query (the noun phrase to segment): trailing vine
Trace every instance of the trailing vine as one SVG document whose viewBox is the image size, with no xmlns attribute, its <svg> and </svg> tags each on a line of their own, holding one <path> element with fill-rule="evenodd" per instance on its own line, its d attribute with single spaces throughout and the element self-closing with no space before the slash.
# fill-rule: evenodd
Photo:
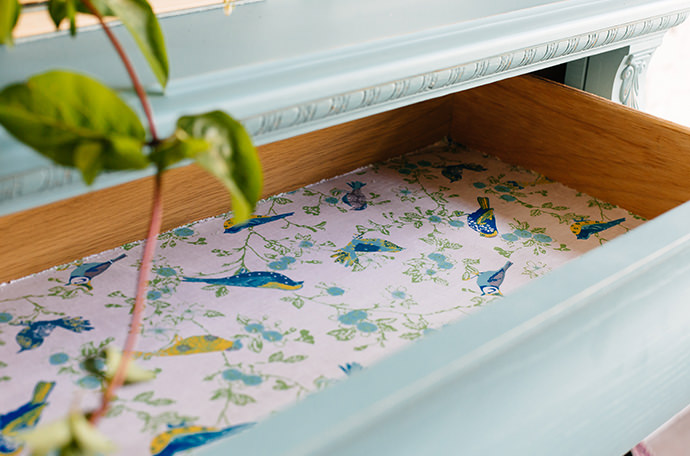
<svg viewBox="0 0 690 456">
<path fill-rule="evenodd" d="M 172 136 L 161 139 L 158 135 L 150 102 L 127 53 L 105 22 L 104 16 L 115 16 L 130 32 L 161 86 L 165 88 L 169 74 L 167 56 L 162 31 L 151 6 L 144 0 L 48 0 L 48 11 L 57 28 L 65 20 L 69 21 L 72 35 L 76 34 L 76 12 L 85 13 L 96 17 L 123 64 L 142 108 L 148 125 L 148 135 L 138 116 L 112 89 L 87 76 L 67 71 L 50 71 L 9 86 L 0 91 L 0 123 L 13 137 L 60 165 L 77 168 L 89 186 L 103 171 L 140 169 L 155 166 L 154 190 L 149 227 L 141 262 L 129 331 L 122 352 L 112 348 L 101 350 L 87 364 L 94 374 L 103 377 L 105 386 L 99 408 L 86 413 L 79 410 L 70 411 L 67 417 L 26 435 L 24 439 L 36 454 L 100 454 L 112 451 L 113 445 L 95 427 L 108 412 L 118 389 L 127 383 L 151 379 L 155 374 L 139 368 L 131 362 L 141 326 L 152 262 L 162 221 L 162 174 L 173 164 L 186 159 L 194 160 L 223 183 L 230 192 L 235 223 L 240 223 L 249 217 L 261 193 L 262 177 L 256 150 L 242 125 L 224 112 L 216 111 L 180 117 Z M 13 30 L 21 13 L 19 0 L 0 0 L 0 45 L 11 45 Z"/>
</svg>

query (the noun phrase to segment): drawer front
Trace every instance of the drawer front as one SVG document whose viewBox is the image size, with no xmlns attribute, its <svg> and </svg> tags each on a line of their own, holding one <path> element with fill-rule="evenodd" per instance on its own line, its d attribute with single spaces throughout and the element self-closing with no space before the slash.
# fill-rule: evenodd
<svg viewBox="0 0 690 456">
<path fill-rule="evenodd" d="M 686 203 L 496 303 L 391 357 L 365 371 L 257 425 L 254 429 L 204 450 L 203 454 L 456 454 L 562 454 L 622 454 L 689 402 L 690 359 L 686 278 L 690 270 L 690 206 Z M 416 105 L 267 146 L 261 150 L 273 194 L 419 147 L 445 135 L 459 142 L 494 153 L 515 164 L 532 167 L 575 188 L 652 217 L 690 196 L 669 186 L 687 172 L 687 164 L 678 151 L 688 147 L 687 130 L 565 87 L 533 78 L 521 78 Z M 105 249 L 141 235 L 139 223 L 146 211 L 145 180 L 92 194 L 87 206 L 83 197 L 0 219 L 4 232 L 25 248 L 20 255 L 12 243 L 3 243 L 0 259 L 18 267 L 36 268 L 47 254 L 84 256 L 84 251 Z M 168 227 L 225 210 L 224 193 L 199 180 L 197 170 L 188 167 L 173 171 L 166 185 L 167 205 L 172 209 Z M 65 253 L 74 243 L 74 231 L 86 233 L 79 238 L 80 250 Z M 96 214 L 82 208 L 105 203 L 109 210 Z M 68 230 L 56 249 L 48 250 L 60 230 Z M 645 196 L 656 184 L 662 198 Z M 47 220 L 51 230 L 37 230 Z"/>
</svg>

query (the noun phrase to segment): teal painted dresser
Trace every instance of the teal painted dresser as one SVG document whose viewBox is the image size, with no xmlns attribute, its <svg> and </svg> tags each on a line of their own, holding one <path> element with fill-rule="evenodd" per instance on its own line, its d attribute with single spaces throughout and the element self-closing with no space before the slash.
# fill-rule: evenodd
<svg viewBox="0 0 690 456">
<path fill-rule="evenodd" d="M 355 148 L 359 133 L 369 142 L 402 140 L 412 149 L 444 135 L 528 167 L 653 219 L 634 231 L 570 263 L 495 304 L 395 354 L 362 373 L 310 397 L 232 439 L 206 447 L 200 454 L 370 455 L 445 454 L 500 455 L 621 455 L 690 402 L 690 210 L 687 177 L 690 172 L 690 131 L 580 91 L 534 78 L 509 78 L 563 64 L 565 83 L 637 108 L 642 74 L 665 31 L 684 21 L 690 8 L 688 1 L 534 0 L 485 2 L 409 1 L 268 0 L 239 4 L 229 18 L 213 7 L 162 18 L 173 70 L 168 90 L 151 100 L 162 130 L 169 131 L 178 114 L 223 108 L 242 120 L 264 152 L 267 163 L 292 176 L 278 191 L 297 187 L 310 162 L 337 161 L 343 151 Z M 32 211 L 55 204 L 68 212 L 87 191 L 70 172 L 49 166 L 2 131 L 0 139 L 0 227 L 8 234 L 17 223 L 30 223 Z M 116 88 L 129 85 L 99 30 L 83 30 L 75 40 L 63 34 L 23 39 L 12 49 L 0 48 L 0 87 L 51 67 L 67 67 L 95 75 Z M 96 189 L 116 188 L 147 176 L 142 174 L 110 175 L 97 182 Z M 304 152 L 290 164 L 290 153 L 299 151 L 303 137 L 332 154 L 313 158 Z M 383 158 L 360 156 L 337 166 L 355 165 Z M 11 257 L 17 246 L 3 241 L 0 258 Z M 332 176 L 344 170 L 333 166 L 312 179 Z M 152 76 L 145 81 L 151 92 L 159 92 Z M 131 44 L 120 26 L 115 28 L 126 43 Z M 189 222 L 202 214 L 180 214 Z M 273 153 L 281 156 L 280 164 L 269 161 Z"/>
</svg>

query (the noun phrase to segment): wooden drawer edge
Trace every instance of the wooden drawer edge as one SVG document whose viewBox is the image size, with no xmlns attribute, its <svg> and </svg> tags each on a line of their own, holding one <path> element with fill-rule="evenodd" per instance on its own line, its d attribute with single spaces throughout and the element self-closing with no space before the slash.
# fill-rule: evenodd
<svg viewBox="0 0 690 456">
<path fill-rule="evenodd" d="M 143 239 L 146 234 L 152 195 L 153 178 L 145 178 L 0 218 L 0 231 L 4 234 L 0 246 L 0 283 L 28 275 L 133 241 Z M 264 197 L 291 190 L 344 173 L 365 165 L 420 148 L 448 134 L 450 123 L 449 98 L 440 98 L 259 147 L 264 174 Z M 216 180 L 194 165 L 167 171 L 164 178 L 164 231 L 197 220 L 230 211 L 228 194 Z"/>
<path fill-rule="evenodd" d="M 549 81 L 533 77 L 520 77 L 454 94 L 452 136 L 457 141 L 515 164 L 537 171 L 552 179 L 648 218 L 652 218 L 690 199 L 690 186 L 686 183 L 690 172 L 690 129 L 617 104 L 600 97 Z"/>
</svg>

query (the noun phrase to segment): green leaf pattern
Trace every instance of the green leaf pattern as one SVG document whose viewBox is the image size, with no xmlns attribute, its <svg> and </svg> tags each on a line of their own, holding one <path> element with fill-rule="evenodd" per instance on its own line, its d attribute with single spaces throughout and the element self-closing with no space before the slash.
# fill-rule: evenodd
<svg viewBox="0 0 690 456">
<path fill-rule="evenodd" d="M 232 214 L 224 214 L 161 234 L 149 286 L 140 342 L 138 365 L 156 372 L 155 381 L 121 389 L 104 423 L 123 454 L 147 454 L 152 439 L 172 426 L 214 426 L 219 428 L 257 421 L 361 368 L 370 366 L 393 350 L 400 348 L 511 293 L 522 285 L 642 223 L 628 212 L 561 186 L 540 176 L 444 141 L 423 150 L 371 166 L 344 176 L 259 202 L 256 214 L 263 216 L 225 233 Z M 122 248 L 64 265 L 1 287 L 0 304 L 0 379 L 4 398 L 0 414 L 13 410 L 29 398 L 37 382 L 57 382 L 43 418 L 58 416 L 83 394 L 82 404 L 103 385 L 84 362 L 109 344 L 122 347 L 134 299 L 134 286 L 143 244 L 134 242 Z M 80 333 L 56 327 L 38 346 L 19 352 L 16 338 L 29 324 L 79 317 L 94 328 Z M 484 238 L 467 223 L 479 206 L 477 197 L 487 197 L 494 211 L 498 235 Z M 569 227 L 576 220 L 614 220 L 625 217 L 625 222 L 578 240 Z M 92 289 L 69 283 L 72 271 L 127 254 L 90 280 Z M 498 271 L 506 267 L 499 291 L 487 288 L 485 272 Z M 451 182 L 442 170 L 457 164 L 477 164 L 464 170 L 462 178 Z M 366 184 L 348 206 L 342 198 L 355 188 L 347 184 L 358 181 Z M 340 250 L 359 261 L 350 265 L 336 261 L 335 253 Z M 263 272 L 264 282 L 252 282 L 247 274 Z"/>
</svg>

